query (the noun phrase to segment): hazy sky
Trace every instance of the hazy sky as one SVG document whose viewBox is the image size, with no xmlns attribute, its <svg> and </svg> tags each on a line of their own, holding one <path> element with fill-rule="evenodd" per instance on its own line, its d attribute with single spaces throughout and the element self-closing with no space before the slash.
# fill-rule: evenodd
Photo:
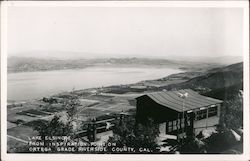
<svg viewBox="0 0 250 161">
<path fill-rule="evenodd" d="M 242 35 L 243 11 L 239 8 L 150 8 L 130 7 L 126 8 L 104 7 L 16 7 L 9 7 L 8 12 L 8 51 L 9 55 L 14 55 L 23 56 L 28 54 L 30 56 L 44 56 L 46 53 L 53 54 L 49 56 L 61 56 L 57 53 L 65 54 L 69 52 L 73 58 L 80 53 L 85 56 L 89 53 L 93 56 L 105 56 L 109 55 L 120 56 L 163 56 L 167 57 L 172 55 L 179 56 L 216 56 L 231 55 L 236 56 L 242 55 Z"/>
</svg>

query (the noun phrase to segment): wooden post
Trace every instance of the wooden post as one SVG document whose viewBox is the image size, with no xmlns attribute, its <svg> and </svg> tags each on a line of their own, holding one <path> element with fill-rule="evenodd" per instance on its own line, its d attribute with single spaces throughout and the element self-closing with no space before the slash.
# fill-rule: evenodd
<svg viewBox="0 0 250 161">
<path fill-rule="evenodd" d="M 179 113 L 178 113 L 176 121 L 177 131 L 177 140 L 179 143 Z"/>
<path fill-rule="evenodd" d="M 191 113 L 190 114 L 190 118 L 189 116 L 190 121 L 189 134 L 189 135 L 192 139 L 194 136 L 194 132 L 195 134 L 194 129 L 194 125 L 195 113 L 193 112 Z"/>
<path fill-rule="evenodd" d="M 206 112 L 206 130 L 208 126 L 208 111 L 209 107 L 207 107 Z"/>
<path fill-rule="evenodd" d="M 89 122 L 87 129 L 87 137 L 90 142 L 92 137 L 91 134 L 91 124 Z"/>
<path fill-rule="evenodd" d="M 88 124 L 87 133 L 87 137 L 90 142 L 96 141 L 96 136 L 97 132 L 95 120 L 91 120 L 93 121 Z"/>
<path fill-rule="evenodd" d="M 169 121 L 166 121 L 166 134 L 168 134 L 169 130 L 168 132 L 169 126 L 168 128 L 169 124 Z"/>
<path fill-rule="evenodd" d="M 191 132 L 193 137 L 195 135 L 194 122 L 196 115 L 194 111 L 192 114 L 191 112 L 190 122 L 190 126 L 192 131 Z"/>
<path fill-rule="evenodd" d="M 216 105 L 217 107 L 217 116 L 220 117 L 220 113 L 221 109 L 219 108 L 221 108 L 221 104 Z"/>
<path fill-rule="evenodd" d="M 172 120 L 171 122 L 172 128 L 172 132 L 174 129 L 174 124 Z"/>
<path fill-rule="evenodd" d="M 177 134 L 179 130 L 178 123 L 178 119 L 176 119 L 176 126 Z"/>
<path fill-rule="evenodd" d="M 160 123 L 159 126 L 159 130 L 160 134 L 161 134 L 165 135 L 166 133 L 166 122 L 162 122 L 164 123 Z"/>
<path fill-rule="evenodd" d="M 181 114 L 179 118 L 180 122 L 179 125 L 180 123 L 180 137 L 182 133 L 182 119 Z"/>
<path fill-rule="evenodd" d="M 187 113 L 184 117 L 184 132 L 187 134 L 188 123 L 187 118 Z"/>
<path fill-rule="evenodd" d="M 123 122 L 123 116 L 124 115 L 120 114 L 119 125 L 121 126 Z"/>
<path fill-rule="evenodd" d="M 93 137 L 93 141 L 96 141 L 96 136 L 97 132 L 96 125 L 97 124 L 93 123 L 92 128 L 93 129 L 92 132 Z"/>
</svg>

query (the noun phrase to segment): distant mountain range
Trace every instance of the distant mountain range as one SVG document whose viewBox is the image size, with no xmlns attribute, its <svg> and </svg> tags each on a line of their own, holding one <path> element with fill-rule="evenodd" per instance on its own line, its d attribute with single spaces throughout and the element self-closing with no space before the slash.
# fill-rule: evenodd
<svg viewBox="0 0 250 161">
<path fill-rule="evenodd" d="M 8 72 L 19 72 L 42 71 L 59 70 L 68 69 L 82 69 L 88 67 L 98 66 L 102 66 L 121 67 L 121 66 L 128 67 L 140 67 L 138 66 L 145 67 L 164 67 L 180 69 L 187 70 L 200 70 L 204 68 L 207 69 L 214 67 L 219 67 L 222 65 L 218 63 L 202 62 L 194 62 L 179 60 L 158 59 L 144 58 L 134 58 L 136 57 L 128 58 L 107 58 L 85 59 L 67 59 L 63 60 L 55 59 L 44 59 L 40 58 L 22 57 L 8 57 Z"/>
<path fill-rule="evenodd" d="M 220 55 L 216 56 L 204 55 L 198 56 L 192 55 L 192 53 L 189 54 L 191 55 L 184 55 L 180 56 L 180 54 L 171 54 L 161 55 L 157 55 L 157 53 L 152 53 L 152 55 L 142 56 L 134 54 L 130 54 L 126 53 L 122 54 L 110 53 L 100 53 L 90 52 L 68 51 L 48 51 L 44 50 L 46 51 L 33 51 L 18 53 L 11 53 L 7 56 L 12 57 L 34 58 L 41 59 L 45 59 L 64 60 L 68 60 L 73 59 L 77 60 L 82 59 L 110 59 L 108 58 L 124 59 L 136 57 L 137 58 L 158 59 L 172 60 L 190 62 L 216 63 L 221 64 L 228 65 L 240 62 L 244 61 L 243 60 L 243 55 Z"/>
</svg>

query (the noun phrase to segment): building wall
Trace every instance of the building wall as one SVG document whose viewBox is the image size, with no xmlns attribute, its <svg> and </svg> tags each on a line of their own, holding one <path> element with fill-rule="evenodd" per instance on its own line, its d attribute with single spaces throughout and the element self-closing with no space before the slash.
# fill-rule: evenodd
<svg viewBox="0 0 250 161">
<path fill-rule="evenodd" d="M 215 131 L 216 127 L 216 125 L 220 124 L 219 123 L 220 115 L 221 108 L 221 104 L 217 104 L 216 107 L 217 105 L 217 115 L 210 117 L 199 120 L 195 120 L 194 123 L 194 131 L 196 135 L 200 133 L 199 132 L 205 129 L 207 129 Z"/>
<path fill-rule="evenodd" d="M 177 112 L 168 108 L 158 104 L 152 100 L 152 99 L 147 96 L 143 96 L 139 98 L 138 98 L 136 103 L 137 105 L 137 110 L 136 119 L 137 121 L 142 123 L 146 121 L 148 119 L 146 118 L 151 118 L 158 123 L 161 123 L 166 122 L 169 120 L 174 120 L 177 118 L 178 114 Z"/>
<path fill-rule="evenodd" d="M 138 97 L 136 103 L 137 107 L 137 111 L 136 118 L 137 122 L 142 123 L 146 122 L 147 118 L 151 118 L 158 123 L 160 124 L 159 129 L 161 133 L 166 133 L 166 132 L 168 128 L 168 121 L 172 121 L 177 119 L 178 117 L 178 112 L 171 109 L 167 107 L 161 105 L 157 103 L 153 100 L 147 96 L 143 96 L 139 98 Z M 217 107 L 217 115 L 206 118 L 204 118 L 200 120 L 195 120 L 193 125 L 194 131 L 196 135 L 201 131 L 204 129 L 215 129 L 219 122 L 220 110 L 220 104 L 218 104 Z M 178 132 L 176 131 L 172 132 L 168 133 L 170 134 L 174 134 Z M 196 112 L 200 110 L 198 109 L 197 108 Z M 179 129 L 180 133 L 181 129 Z"/>
<path fill-rule="evenodd" d="M 201 131 L 207 128 L 208 129 L 213 130 L 217 129 L 216 128 L 216 124 L 217 126 L 219 122 L 219 117 L 217 116 L 212 116 L 214 117 L 209 117 L 206 121 L 206 119 L 199 120 L 194 122 L 194 131 L 196 135 L 198 135 L 200 131 Z M 207 123 L 207 127 L 206 126 Z"/>
</svg>

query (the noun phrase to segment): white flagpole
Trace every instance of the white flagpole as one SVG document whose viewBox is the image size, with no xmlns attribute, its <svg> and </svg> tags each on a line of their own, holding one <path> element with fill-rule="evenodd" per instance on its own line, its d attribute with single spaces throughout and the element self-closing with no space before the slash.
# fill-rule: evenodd
<svg viewBox="0 0 250 161">
<path fill-rule="evenodd" d="M 185 119 L 184 121 L 185 117 L 184 114 L 184 110 L 185 106 L 184 108 L 185 102 L 185 98 L 189 97 L 188 96 L 188 93 L 187 92 L 183 94 L 181 93 L 177 93 L 179 94 L 179 98 L 180 97 L 183 99 L 182 104 L 182 120 L 180 122 L 180 125 L 182 128 L 182 141 L 183 143 L 184 133 L 184 128 L 186 128 L 181 126 L 182 125 L 182 121 L 183 121 L 183 125 L 185 126 Z"/>
<path fill-rule="evenodd" d="M 181 123 L 182 125 L 182 121 L 184 123 L 184 118 L 185 120 L 184 115 L 184 106 L 185 96 L 183 99 L 183 104 L 182 113 L 183 117 Z M 184 130 L 185 126 L 184 128 L 185 124 L 184 124 L 183 123 L 182 130 L 182 141 L 184 137 Z"/>
</svg>

